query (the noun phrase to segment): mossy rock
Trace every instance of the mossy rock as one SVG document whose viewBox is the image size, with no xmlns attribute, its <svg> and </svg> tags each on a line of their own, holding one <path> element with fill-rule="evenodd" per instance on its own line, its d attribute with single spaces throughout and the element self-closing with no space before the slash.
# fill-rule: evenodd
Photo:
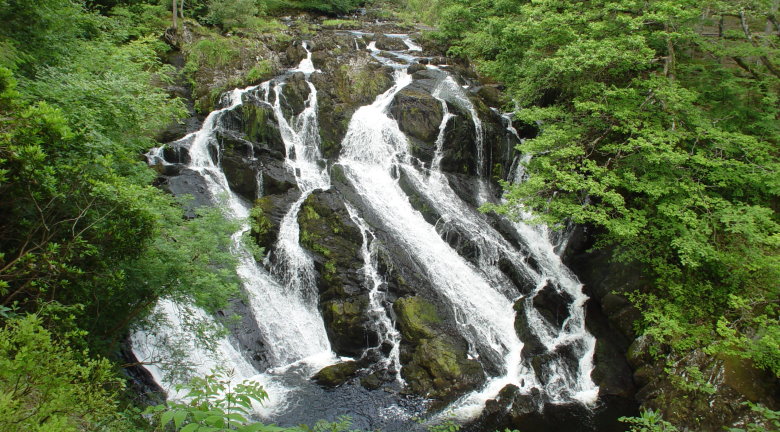
<svg viewBox="0 0 780 432">
<path fill-rule="evenodd" d="M 429 339 L 422 339 L 411 357 L 409 364 L 402 369 L 402 374 L 407 381 L 411 391 L 429 397 L 445 400 L 452 400 L 459 395 L 477 388 L 484 379 L 484 373 L 481 365 L 478 361 L 467 358 L 465 348 L 457 345 L 446 336 L 439 335 Z"/>
<path fill-rule="evenodd" d="M 418 296 L 398 299 L 394 304 L 393 307 L 397 317 L 397 322 L 400 331 L 405 340 L 414 343 L 424 339 L 436 337 L 437 332 L 434 326 L 442 322 L 438 314 L 434 305 Z"/>
<path fill-rule="evenodd" d="M 275 152 L 282 156 L 285 151 L 285 147 L 271 107 L 262 103 L 245 103 L 241 108 L 241 113 L 244 125 L 243 130 L 248 140 L 252 142 Z"/>
<path fill-rule="evenodd" d="M 368 302 L 365 291 L 365 280 L 361 250 L 363 239 L 360 229 L 354 224 L 343 202 L 343 198 L 333 191 L 314 191 L 302 204 L 298 216 L 300 231 L 300 244 L 311 252 L 318 275 L 317 283 L 320 295 L 319 300 L 328 335 L 335 352 L 341 355 L 360 356 L 366 347 L 378 343 L 376 334 L 372 331 L 367 314 Z"/>
<path fill-rule="evenodd" d="M 398 326 L 403 340 L 401 361 L 403 362 L 402 375 L 409 384 L 408 388 L 410 392 L 445 401 L 449 401 L 466 392 L 476 388 L 483 382 L 485 374 L 479 361 L 468 359 L 465 340 L 452 336 L 445 331 L 445 324 L 433 304 L 418 296 L 401 298 L 394 303 Z"/>
<path fill-rule="evenodd" d="M 375 346 L 378 342 L 377 335 L 367 329 L 370 325 L 365 312 L 368 307 L 368 300 L 366 296 L 352 297 L 345 300 L 336 299 L 321 303 L 322 314 L 328 335 L 334 350 L 340 354 L 354 356 L 360 356 L 367 346 Z"/>
<path fill-rule="evenodd" d="M 355 361 L 348 361 L 328 366 L 324 368 L 311 378 L 319 385 L 332 388 L 337 387 L 343 384 L 357 373 L 360 368 L 358 363 Z"/>
</svg>

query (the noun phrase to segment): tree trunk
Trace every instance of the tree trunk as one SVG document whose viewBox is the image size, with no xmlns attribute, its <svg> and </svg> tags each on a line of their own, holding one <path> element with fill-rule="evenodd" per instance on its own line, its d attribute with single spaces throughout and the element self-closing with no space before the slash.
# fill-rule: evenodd
<svg viewBox="0 0 780 432">
<path fill-rule="evenodd" d="M 180 13 L 180 17 L 182 20 L 183 22 L 184 18 L 184 8 L 185 0 L 180 0 L 180 8 L 179 6 Z"/>
<path fill-rule="evenodd" d="M 177 21 L 178 15 L 177 0 L 172 0 L 172 22 L 174 30 L 178 29 L 178 25 Z"/>
</svg>

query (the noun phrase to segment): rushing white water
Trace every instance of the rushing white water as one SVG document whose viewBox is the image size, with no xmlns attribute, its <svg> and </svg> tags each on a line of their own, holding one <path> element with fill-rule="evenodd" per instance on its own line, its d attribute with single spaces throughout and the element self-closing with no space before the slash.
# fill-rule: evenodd
<svg viewBox="0 0 780 432">
<path fill-rule="evenodd" d="M 269 89 L 269 82 L 259 86 L 234 90 L 226 94 L 223 100 L 225 107 L 209 114 L 200 130 L 183 138 L 193 140 L 189 149 L 190 159 L 188 167 L 202 176 L 212 197 L 220 200 L 228 216 L 243 221 L 240 230 L 233 235 L 233 252 L 239 260 L 237 271 L 267 348 L 267 354 L 271 366 L 279 367 L 311 359 L 317 368 L 309 368 L 306 373 L 313 373 L 324 364 L 337 361 L 331 350 L 323 322 L 311 297 L 301 289 L 287 289 L 281 285 L 257 262 L 241 241 L 250 228 L 246 220 L 249 214 L 249 204 L 231 191 L 224 173 L 211 157 L 209 147 L 219 148 L 214 137 L 223 113 L 241 106 L 246 92 Z M 305 111 L 296 119 L 294 127 L 281 120 L 280 127 L 285 144 L 297 157 L 287 161 L 300 183 L 311 187 L 328 182 L 319 169 L 313 169 L 310 158 L 318 156 L 318 150 L 307 150 L 307 146 L 318 146 L 307 138 L 318 129 L 316 121 L 316 90 L 311 86 L 311 92 Z M 201 376 L 216 366 L 236 370 L 236 380 L 253 379 L 275 390 L 273 398 L 266 406 L 274 406 L 272 400 L 280 401 L 288 390 L 277 385 L 266 375 L 259 375 L 226 340 L 219 341 L 218 359 L 211 362 L 203 361 L 207 356 L 195 348 L 184 350 L 185 362 L 203 366 L 196 369 Z M 151 337 L 148 332 L 138 331 L 133 336 L 134 351 L 139 358 L 146 358 L 149 350 L 171 353 L 171 347 L 165 347 L 165 342 L 186 331 L 177 319 L 172 301 L 162 300 L 159 305 L 167 322 L 160 330 L 169 336 L 164 339 Z M 282 229 L 280 244 L 297 244 L 297 221 L 294 228 Z M 158 366 L 148 365 L 154 376 L 162 386 L 170 388 L 173 384 Z M 308 74 L 314 71 L 310 53 L 297 69 Z M 285 249 L 294 260 L 296 251 L 292 248 Z M 207 317 L 201 313 L 203 320 L 208 322 Z M 295 261 L 292 266 L 300 266 Z M 139 341 L 147 341 L 143 346 Z M 285 117 L 279 114 L 279 120 Z"/>
<path fill-rule="evenodd" d="M 444 111 L 430 173 L 426 175 L 411 164 L 406 164 L 408 143 L 395 121 L 387 116 L 387 108 L 395 94 L 410 82 L 404 70 L 396 71 L 396 85 L 380 96 L 369 106 L 361 107 L 354 115 L 343 143 L 340 162 L 353 186 L 373 213 L 380 216 L 384 225 L 424 268 L 436 291 L 448 301 L 456 319 L 473 352 L 498 367 L 502 374 L 489 380 L 482 389 L 466 396 L 451 406 L 451 413 L 464 418 L 478 415 L 487 399 L 495 397 L 506 384 L 515 384 L 527 393 L 533 386 L 543 389 L 550 402 L 573 398 L 588 402 L 594 401 L 598 390 L 590 378 L 595 340 L 584 328 L 584 296 L 581 286 L 561 263 L 558 256 L 550 253 L 553 245 L 530 227 L 517 227 L 519 233 L 529 244 L 530 252 L 541 268 L 540 273 L 525 267 L 525 272 L 536 284 L 535 291 L 523 301 L 528 301 L 552 279 L 575 299 L 570 308 L 570 315 L 560 331 L 549 324 L 531 307 L 526 308 L 529 321 L 548 350 L 552 351 L 564 344 L 575 344 L 581 360 L 577 370 L 569 370 L 560 358 L 554 358 L 549 366 L 552 372 L 542 383 L 521 356 L 523 345 L 515 333 L 513 303 L 520 296 L 497 267 L 500 258 L 505 257 L 518 264 L 527 259 L 492 228 L 485 218 L 459 199 L 440 170 L 444 130 L 453 116 L 446 107 L 449 102 L 470 113 L 476 134 L 478 172 L 482 174 L 484 136 L 481 122 L 474 106 L 453 78 L 446 76 L 433 91 L 433 96 L 441 101 Z M 477 267 L 456 253 L 411 205 L 392 175 L 400 168 L 414 182 L 415 188 L 433 204 L 442 218 L 437 225 L 441 232 L 452 226 L 466 233 L 479 249 Z"/>
<path fill-rule="evenodd" d="M 385 57 L 372 41 L 367 48 L 373 57 L 394 68 L 394 85 L 369 105 L 361 107 L 351 117 L 338 162 L 359 199 L 345 205 L 363 240 L 359 255 L 369 301 L 367 317 L 379 337 L 379 346 L 387 355 L 371 368 L 391 371 L 401 386 L 400 338 L 377 263 L 378 243 L 373 232 L 384 232 L 420 266 L 431 287 L 419 287 L 442 301 L 468 345 L 469 354 L 496 372 L 481 388 L 452 403 L 448 412 L 460 418 L 472 418 L 509 383 L 518 386 L 524 394 L 538 387 L 546 402 L 595 401 L 599 390 L 590 378 L 596 341 L 585 329 L 584 305 L 587 298 L 575 276 L 562 264 L 555 245 L 555 234 L 545 227 L 514 222 L 512 226 L 523 248 L 518 248 L 494 228 L 489 219 L 459 197 L 441 171 L 446 129 L 453 121 L 472 121 L 475 132 L 479 203 L 488 201 L 489 189 L 485 178 L 485 136 L 475 104 L 451 76 L 444 74 L 431 94 L 442 104 L 443 115 L 430 168 L 421 168 L 409 154 L 409 141 L 387 112 L 396 94 L 413 81 L 404 64 Z M 215 353 L 193 342 L 182 346 L 186 360 L 199 375 L 218 365 L 235 370 L 236 380 L 252 379 L 266 386 L 273 399 L 259 414 L 266 415 L 286 409 L 284 402 L 294 389 L 276 379 L 291 374 L 307 378 L 323 367 L 340 360 L 333 354 L 318 307 L 317 276 L 311 256 L 300 244 L 299 212 L 304 201 L 315 191 L 331 188 L 327 165 L 320 152 L 317 91 L 310 78 L 316 71 L 308 45 L 302 45 L 308 54 L 291 73 L 303 73 L 309 93 L 301 113 L 286 117 L 282 108 L 283 91 L 290 74 L 248 89 L 236 89 L 224 95 L 222 108 L 211 113 L 198 131 L 181 139 L 191 141 L 188 168 L 201 174 L 213 199 L 220 201 L 229 217 L 242 221 L 241 229 L 232 236 L 240 277 L 263 340 L 269 368 L 263 375 L 257 372 L 228 338 L 218 339 Z M 225 112 L 239 108 L 248 92 L 257 93 L 272 109 L 286 150 L 285 165 L 295 177 L 301 194 L 281 220 L 278 239 L 266 264 L 273 262 L 270 272 L 258 263 L 242 242 L 248 231 L 249 204 L 231 191 L 219 163 L 220 155 L 215 136 Z M 132 334 L 133 349 L 139 359 L 165 358 L 172 342 L 185 337 L 188 330 L 179 306 L 165 299 L 156 307 L 169 323 L 154 334 L 141 331 Z M 524 345 L 514 326 L 518 312 L 550 354 L 564 348 L 576 353 L 576 368 L 562 354 L 544 359 L 544 374 L 535 371 L 522 353 Z M 572 299 L 566 320 L 559 326 L 548 322 L 533 306 L 533 297 L 543 290 L 555 289 Z M 413 206 L 398 182 L 401 175 L 441 219 L 431 226 Z M 445 240 L 450 233 L 464 239 L 476 252 L 465 258 Z M 161 367 L 147 366 L 157 382 L 169 388 L 176 380 Z M 519 287 L 499 267 L 509 261 L 526 285 Z M 410 52 L 421 49 L 404 35 L 390 35 L 402 38 Z M 150 160 L 165 163 L 161 147 L 150 154 Z M 523 181 L 522 164 L 516 163 L 512 168 L 518 181 Z M 472 118 L 463 119 L 450 112 L 452 105 Z M 206 322 L 214 320 L 197 310 L 193 317 Z M 514 310 L 517 301 L 526 303 L 522 313 Z M 507 132 L 520 138 L 508 120 Z M 415 58 L 408 54 L 396 57 L 407 61 Z M 258 190 L 262 191 L 262 177 L 258 175 Z M 373 223 L 369 226 L 360 213 Z"/>
<path fill-rule="evenodd" d="M 385 280 L 380 276 L 377 263 L 377 246 L 373 240 L 375 237 L 368 225 L 358 214 L 356 209 L 350 205 L 345 203 L 351 218 L 361 231 L 363 242 L 361 248 L 361 254 L 364 264 L 363 269 L 364 275 L 369 291 L 369 308 L 367 312 L 373 326 L 379 337 L 379 349 L 385 344 L 390 344 L 390 351 L 383 360 L 378 363 L 375 368 L 384 369 L 391 373 L 401 385 L 406 384 L 401 376 L 400 348 L 401 334 L 395 327 L 395 323 L 389 311 Z"/>
<path fill-rule="evenodd" d="M 515 381 L 527 387 L 533 385 L 535 376 L 522 365 L 521 356 L 522 343 L 515 333 L 513 302 L 487 281 L 480 271 L 453 250 L 410 204 L 408 199 L 391 174 L 399 159 L 406 153 L 408 144 L 405 136 L 400 131 L 396 122 L 387 116 L 387 108 L 394 95 L 409 82 L 403 70 L 396 73 L 396 85 L 376 99 L 372 105 L 361 107 L 354 115 L 342 145 L 342 153 L 339 162 L 345 166 L 345 173 L 360 196 L 373 213 L 380 216 L 385 227 L 425 269 L 434 289 L 449 302 L 463 332 L 474 352 L 487 358 Z M 503 384 L 497 384 L 494 395 L 502 388 Z"/>
</svg>

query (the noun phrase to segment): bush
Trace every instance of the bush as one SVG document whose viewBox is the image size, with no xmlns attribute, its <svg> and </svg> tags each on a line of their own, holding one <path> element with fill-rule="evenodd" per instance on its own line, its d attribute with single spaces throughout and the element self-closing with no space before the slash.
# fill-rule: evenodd
<svg viewBox="0 0 780 432">
<path fill-rule="evenodd" d="M 209 23 L 216 25 L 225 31 L 228 31 L 234 28 L 243 28 L 252 27 L 257 20 L 257 15 L 262 11 L 255 0 L 211 0 L 209 3 L 209 10 L 206 18 Z"/>
</svg>

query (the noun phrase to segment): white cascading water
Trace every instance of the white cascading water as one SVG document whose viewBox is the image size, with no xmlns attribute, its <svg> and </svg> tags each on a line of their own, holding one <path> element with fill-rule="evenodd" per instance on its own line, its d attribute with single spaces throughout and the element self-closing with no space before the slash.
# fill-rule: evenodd
<svg viewBox="0 0 780 432">
<path fill-rule="evenodd" d="M 212 198 L 221 200 L 228 217 L 243 221 L 241 229 L 233 235 L 233 250 L 239 261 L 237 272 L 241 280 L 264 340 L 268 347 L 269 363 L 278 370 L 291 363 L 309 361 L 312 365 L 305 371 L 310 374 L 337 360 L 332 353 L 322 319 L 315 306 L 311 306 L 311 296 L 299 290 L 291 290 L 281 285 L 258 263 L 242 242 L 250 227 L 246 220 L 249 214 L 249 204 L 231 191 L 224 173 L 214 162 L 209 151 L 210 146 L 218 148 L 215 135 L 222 114 L 241 106 L 244 93 L 268 88 L 268 82 L 259 86 L 234 90 L 226 94 L 223 100 L 225 107 L 209 114 L 200 130 L 183 138 L 193 140 L 189 150 L 191 160 L 187 167 L 203 176 Z M 276 385 L 268 375 L 259 375 L 227 340 L 219 340 L 220 351 L 203 353 L 195 349 L 185 352 L 187 364 L 204 365 L 195 369 L 203 376 L 215 365 L 235 371 L 234 380 L 253 379 L 274 390 L 261 413 L 267 413 L 282 401 L 287 390 Z M 134 353 L 141 362 L 154 361 L 148 357 L 150 352 L 172 352 L 166 345 L 169 341 L 184 339 L 175 335 L 185 330 L 180 324 L 181 319 L 171 301 L 162 300 L 157 307 L 169 321 L 157 330 L 163 336 L 152 337 L 144 331 L 137 331 L 132 337 Z M 316 119 L 305 118 L 316 114 L 316 92 L 311 85 L 312 93 L 303 114 L 296 119 L 297 130 L 280 121 L 285 145 L 291 147 L 307 146 L 307 142 L 298 142 L 305 137 L 300 130 L 317 130 Z M 309 185 L 318 181 L 304 176 L 313 171 L 299 155 L 306 155 L 306 151 L 297 151 L 298 159 L 287 162 L 296 168 L 295 173 L 305 173 L 300 178 L 301 183 Z M 163 388 L 170 389 L 174 383 L 167 380 L 165 374 L 152 371 L 154 377 Z M 310 52 L 308 57 L 301 62 L 298 69 L 307 72 L 313 69 Z M 295 230 L 282 231 L 279 236 L 288 235 L 297 243 L 297 221 Z M 283 238 L 279 243 L 293 243 L 291 238 Z M 210 356 L 214 360 L 206 363 L 203 359 Z"/>
<path fill-rule="evenodd" d="M 301 195 L 288 211 L 282 220 L 278 239 L 274 252 L 277 256 L 274 271 L 282 277 L 289 291 L 300 293 L 308 299 L 309 307 L 313 310 L 317 309 L 316 273 L 312 259 L 299 243 L 300 230 L 297 219 L 303 201 L 316 189 L 327 189 L 331 183 L 319 149 L 320 141 L 317 117 L 317 90 L 310 80 L 311 73 L 316 72 L 312 60 L 312 53 L 304 42 L 307 55 L 293 72 L 302 72 L 310 91 L 303 111 L 292 119 L 292 124 L 285 118 L 281 104 L 284 82 L 276 82 L 272 90 L 268 85 L 263 88 L 266 102 L 270 100 L 270 92 L 274 91 L 275 99 L 272 105 L 274 112 L 286 150 L 286 165 L 294 173 Z"/>
<path fill-rule="evenodd" d="M 527 232 L 536 230 L 528 226 L 517 227 L 519 233 L 530 244 L 530 252 L 541 268 L 541 272 L 523 269 L 537 283 L 534 292 L 524 301 L 528 301 L 552 279 L 574 298 L 569 316 L 559 331 L 547 323 L 532 307 L 528 307 L 527 318 L 550 352 L 562 344 L 577 344 L 581 358 L 579 366 L 574 372 L 565 366 L 562 359 L 552 359 L 552 376 L 542 385 L 521 357 L 522 343 L 515 333 L 513 304 L 520 296 L 497 267 L 499 258 L 504 256 L 519 264 L 527 259 L 490 226 L 485 218 L 459 199 L 440 170 L 445 128 L 453 116 L 446 107 L 449 102 L 470 113 L 475 127 L 479 174 L 484 166 L 482 125 L 474 106 L 454 80 L 447 75 L 432 93 L 442 103 L 444 115 L 440 127 L 430 173 L 426 175 L 408 161 L 407 142 L 396 122 L 387 116 L 387 108 L 397 92 L 410 83 L 405 70 L 398 70 L 394 87 L 378 97 L 372 105 L 360 108 L 353 117 L 344 141 L 340 163 L 345 166 L 345 173 L 363 200 L 402 244 L 407 247 L 426 269 L 435 289 L 449 302 L 457 321 L 470 344 L 472 353 L 492 358 L 504 375 L 490 379 L 481 390 L 465 396 L 451 406 L 451 413 L 466 418 L 478 415 L 487 399 L 494 398 L 506 384 L 514 384 L 527 392 L 533 387 L 542 388 L 549 400 L 554 402 L 575 399 L 588 403 L 595 401 L 598 389 L 590 378 L 595 340 L 584 328 L 584 303 L 587 299 L 579 284 L 551 250 L 553 245 L 545 238 Z M 437 225 L 443 231 L 450 224 L 466 232 L 480 250 L 477 268 L 459 256 L 413 208 L 391 174 L 400 167 L 415 184 L 417 190 L 433 203 L 442 218 Z M 375 46 L 367 47 L 376 55 Z"/>
<path fill-rule="evenodd" d="M 388 117 L 387 109 L 395 94 L 411 81 L 405 70 L 395 72 L 396 85 L 378 97 L 372 105 L 362 107 L 354 114 L 342 145 L 342 154 L 339 161 L 344 167 L 345 174 L 366 205 L 381 218 L 385 227 L 425 269 L 434 289 L 450 304 L 462 330 L 474 353 L 487 357 L 508 376 L 527 389 L 536 383 L 532 372 L 522 365 L 521 354 L 522 344 L 515 332 L 513 302 L 489 283 L 478 270 L 452 249 L 412 206 L 391 173 L 406 154 L 408 145 L 407 139 L 399 129 L 396 121 Z M 504 386 L 499 385 L 493 396 Z"/>
<path fill-rule="evenodd" d="M 523 301 L 529 302 L 526 314 L 532 328 L 548 350 L 553 351 L 562 345 L 571 344 L 578 348 L 579 368 L 574 371 L 564 365 L 562 358 L 554 358 L 551 366 L 553 373 L 543 388 L 552 402 L 562 402 L 571 398 L 587 403 L 595 402 L 598 394 L 598 388 L 589 376 L 593 368 L 592 360 L 595 348 L 595 338 L 586 331 L 585 324 L 584 305 L 587 299 L 582 290 L 582 286 L 562 263 L 549 238 L 550 230 L 545 226 L 532 226 L 521 223 L 513 223 L 514 227 L 529 249 L 530 255 L 538 265 L 540 273 L 526 267 L 526 273 L 531 275 L 538 288 Z M 457 197 L 444 176 L 440 173 L 433 172 L 426 178 L 417 175 L 418 181 L 424 181 L 420 190 L 433 201 L 446 223 L 454 224 L 469 233 L 473 239 L 480 239 L 476 243 L 480 251 L 480 268 L 495 266 L 499 257 L 496 252 L 511 258 L 513 262 L 521 262 L 526 259 L 518 254 L 505 238 L 493 229 L 485 218 L 475 212 Z M 531 305 L 531 299 L 546 285 L 548 280 L 556 281 L 559 287 L 574 299 L 569 308 L 569 317 L 564 321 L 560 330 L 549 325 Z M 433 93 L 434 97 L 441 100 L 444 106 L 445 101 L 466 106 L 473 117 L 477 115 L 472 104 L 464 102 L 469 99 L 451 77 L 446 77 Z M 507 129 L 516 137 L 517 133 L 509 121 Z M 481 130 L 481 122 L 473 119 L 476 130 Z M 496 268 L 491 274 L 495 274 L 500 270 Z M 435 171 L 439 167 L 431 167 Z"/>
<path fill-rule="evenodd" d="M 367 48 L 374 57 L 394 68 L 394 85 L 370 105 L 359 108 L 351 118 L 338 162 L 360 199 L 361 209 L 372 212 L 382 230 L 393 237 L 423 269 L 436 296 L 448 307 L 469 347 L 469 353 L 500 372 L 481 388 L 452 403 L 448 412 L 463 420 L 480 414 L 487 400 L 493 398 L 508 384 L 517 385 L 523 394 L 539 387 L 548 402 L 565 402 L 573 399 L 588 403 L 595 401 L 599 390 L 590 378 L 596 341 L 585 329 L 584 304 L 587 299 L 574 275 L 563 265 L 553 245 L 550 229 L 516 222 L 512 225 L 528 250 L 521 252 L 503 237 L 485 217 L 458 197 L 441 171 L 446 127 L 457 117 L 448 111 L 448 103 L 471 115 L 475 131 L 480 202 L 486 202 L 488 187 L 484 178 L 484 133 L 476 108 L 452 76 L 442 78 L 431 95 L 442 103 L 443 113 L 430 170 L 421 169 L 408 153 L 409 142 L 387 111 L 397 93 L 413 81 L 404 64 L 383 57 L 372 41 Z M 243 221 L 241 229 L 233 235 L 233 250 L 239 261 L 237 270 L 266 346 L 271 369 L 260 375 L 226 337 L 218 340 L 215 353 L 190 342 L 183 350 L 198 374 L 208 374 L 216 365 L 235 370 L 235 380 L 251 379 L 263 383 L 272 398 L 259 413 L 264 416 L 285 409 L 283 402 L 290 391 L 273 378 L 292 370 L 306 376 L 339 360 L 333 355 L 317 303 L 316 276 L 312 259 L 299 243 L 298 213 L 304 200 L 315 190 L 330 188 L 329 174 L 320 152 L 317 113 L 317 90 L 309 79 L 315 70 L 309 48 L 304 44 L 307 56 L 292 73 L 302 72 L 310 92 L 302 112 L 287 119 L 281 105 L 285 79 L 272 80 L 255 87 L 233 90 L 225 95 L 222 108 L 211 113 L 198 131 L 181 139 L 192 141 L 188 168 L 202 175 L 214 200 L 221 200 L 229 217 Z M 242 242 L 248 231 L 249 204 L 231 191 L 224 173 L 213 160 L 208 148 L 219 148 L 214 137 L 223 113 L 241 106 L 245 92 L 257 92 L 272 107 L 286 150 L 285 164 L 295 175 L 301 194 L 282 219 L 271 272 L 257 262 Z M 368 314 L 381 343 L 392 345 L 389 355 L 373 367 L 392 371 L 401 385 L 400 336 L 388 307 L 385 282 L 377 270 L 377 245 L 372 229 L 349 203 L 345 203 L 351 218 L 361 231 L 363 242 L 360 253 L 369 301 Z M 133 349 L 140 362 L 166 358 L 167 347 L 187 338 L 181 307 L 168 300 L 161 300 L 156 309 L 169 323 L 153 333 L 138 331 L 132 335 Z M 541 381 L 522 354 L 523 344 L 516 332 L 514 303 L 526 301 L 524 318 L 549 352 L 567 344 L 574 347 L 580 363 L 574 369 L 561 358 L 551 358 L 547 365 L 550 375 Z M 532 298 L 550 282 L 572 298 L 568 316 L 559 329 L 546 321 L 533 307 Z M 433 227 L 412 205 L 396 179 L 401 172 L 442 218 Z M 511 261 L 535 287 L 525 298 L 497 265 L 502 259 Z M 450 229 L 465 235 L 479 252 L 472 262 L 464 258 L 442 238 Z M 147 366 L 157 382 L 169 390 L 174 383 L 162 367 Z M 421 50 L 403 34 L 391 37 L 402 37 L 409 51 Z M 162 149 L 155 149 L 149 158 L 164 164 Z M 204 312 L 191 308 L 199 320 L 214 322 Z M 513 165 L 518 181 L 522 180 L 521 163 Z M 394 56 L 404 60 L 415 58 L 408 54 Z M 518 136 L 509 121 L 508 132 Z M 536 267 L 525 264 L 533 258 Z"/>
<path fill-rule="evenodd" d="M 384 344 L 390 344 L 390 351 L 383 360 L 377 363 L 374 367 L 378 369 L 386 370 L 394 375 L 399 384 L 404 385 L 404 381 L 401 376 L 400 347 L 401 336 L 395 325 L 394 321 L 388 310 L 387 300 L 385 280 L 380 276 L 377 263 L 377 248 L 374 235 L 368 225 L 358 214 L 356 209 L 349 204 L 345 203 L 351 218 L 361 231 L 363 242 L 361 248 L 361 254 L 364 264 L 363 270 L 369 293 L 369 305 L 368 312 L 369 318 L 375 330 L 379 336 L 379 349 Z"/>
</svg>

